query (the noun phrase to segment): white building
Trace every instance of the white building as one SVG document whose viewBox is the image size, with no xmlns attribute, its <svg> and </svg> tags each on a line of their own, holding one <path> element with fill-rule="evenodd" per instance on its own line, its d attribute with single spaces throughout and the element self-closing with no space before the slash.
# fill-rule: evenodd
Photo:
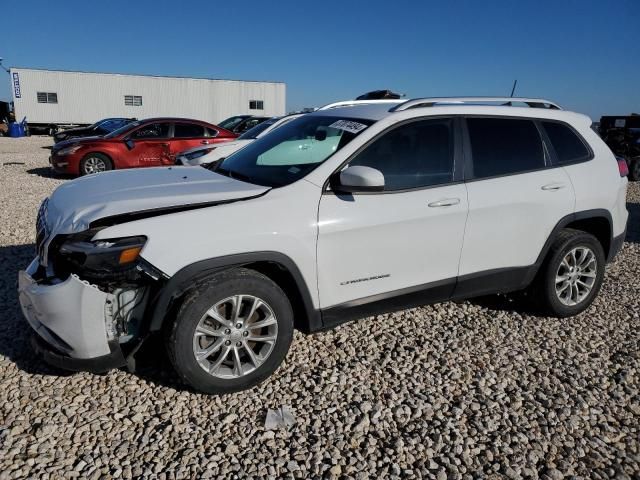
<svg viewBox="0 0 640 480">
<path fill-rule="evenodd" d="M 20 68 L 10 68 L 15 115 L 19 122 L 25 115 L 30 126 L 39 126 L 69 124 L 90 124 L 102 118 L 113 117 L 126 117 L 145 118 L 163 116 L 191 118 L 216 123 L 232 115 L 245 114 L 272 116 L 285 114 L 286 86 L 283 82 L 244 81 L 102 73 L 97 73 Z"/>
</svg>

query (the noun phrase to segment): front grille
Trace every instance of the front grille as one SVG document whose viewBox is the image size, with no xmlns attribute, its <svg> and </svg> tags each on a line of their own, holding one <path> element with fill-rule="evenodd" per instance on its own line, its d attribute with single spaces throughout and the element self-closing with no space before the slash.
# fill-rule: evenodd
<svg viewBox="0 0 640 480">
<path fill-rule="evenodd" d="M 47 207 L 48 203 L 48 199 L 45 199 L 42 203 L 40 207 L 37 215 L 36 226 L 36 254 L 40 257 L 41 261 L 46 257 L 45 253 L 45 249 L 46 241 L 48 236 L 47 217 L 48 210 Z"/>
</svg>

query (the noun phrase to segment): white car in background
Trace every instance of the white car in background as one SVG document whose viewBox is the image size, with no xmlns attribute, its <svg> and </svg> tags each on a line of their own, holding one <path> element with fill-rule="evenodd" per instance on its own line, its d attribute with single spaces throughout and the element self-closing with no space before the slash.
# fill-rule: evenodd
<svg viewBox="0 0 640 480">
<path fill-rule="evenodd" d="M 279 117 L 273 117 L 253 127 L 245 132 L 233 141 L 213 145 L 197 146 L 180 153 L 176 157 L 176 164 L 186 166 L 198 166 L 212 163 L 222 159 L 226 158 L 257 139 L 266 135 L 275 129 L 305 114 L 306 113 L 300 113 Z M 387 104 L 391 105 L 401 103 L 401 100 L 389 99 L 373 100 L 348 100 L 331 103 L 318 108 L 317 110 L 327 110 L 352 106 L 371 104 Z M 300 146 L 296 141 L 294 147 L 307 151 L 305 156 L 309 157 L 313 148 L 314 139 L 309 139 L 309 143 Z"/>
<path fill-rule="evenodd" d="M 229 156 L 255 140 L 265 135 L 276 128 L 304 114 L 294 114 L 281 117 L 274 117 L 259 124 L 245 132 L 233 141 L 223 143 L 214 145 L 198 146 L 185 151 L 177 155 L 176 160 L 176 165 L 195 166 L 212 163 Z"/>
</svg>

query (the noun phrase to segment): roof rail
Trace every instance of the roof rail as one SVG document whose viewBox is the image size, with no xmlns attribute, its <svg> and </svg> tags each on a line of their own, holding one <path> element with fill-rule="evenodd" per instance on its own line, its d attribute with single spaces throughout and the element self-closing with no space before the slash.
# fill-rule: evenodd
<svg viewBox="0 0 640 480">
<path fill-rule="evenodd" d="M 364 105 L 371 104 L 400 104 L 404 102 L 404 100 L 394 99 L 372 99 L 370 100 L 349 100 L 336 102 L 328 104 L 318 108 L 318 110 L 326 110 L 334 108 L 350 106 Z"/>
<path fill-rule="evenodd" d="M 543 108 L 557 110 L 563 110 L 558 104 L 544 99 L 529 98 L 509 97 L 430 97 L 413 99 L 404 102 L 391 108 L 390 111 L 401 111 L 413 108 L 431 107 L 440 105 L 471 104 L 488 105 L 496 103 L 501 104 L 499 106 L 513 106 L 512 103 L 523 103 L 532 108 Z"/>
</svg>

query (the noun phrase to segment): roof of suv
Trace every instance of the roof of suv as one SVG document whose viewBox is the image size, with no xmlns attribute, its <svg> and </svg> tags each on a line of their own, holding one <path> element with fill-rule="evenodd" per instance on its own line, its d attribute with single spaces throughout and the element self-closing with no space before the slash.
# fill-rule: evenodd
<svg viewBox="0 0 640 480">
<path fill-rule="evenodd" d="M 349 118 L 359 118 L 377 121 L 393 114 L 399 114 L 405 111 L 418 109 L 426 113 L 435 115 L 452 114 L 499 115 L 556 119 L 590 125 L 592 120 L 585 115 L 563 110 L 556 103 L 542 99 L 499 97 L 444 97 L 440 98 L 423 98 L 407 100 L 350 101 L 340 102 L 323 107 L 312 114 L 330 116 L 343 115 Z"/>
</svg>

